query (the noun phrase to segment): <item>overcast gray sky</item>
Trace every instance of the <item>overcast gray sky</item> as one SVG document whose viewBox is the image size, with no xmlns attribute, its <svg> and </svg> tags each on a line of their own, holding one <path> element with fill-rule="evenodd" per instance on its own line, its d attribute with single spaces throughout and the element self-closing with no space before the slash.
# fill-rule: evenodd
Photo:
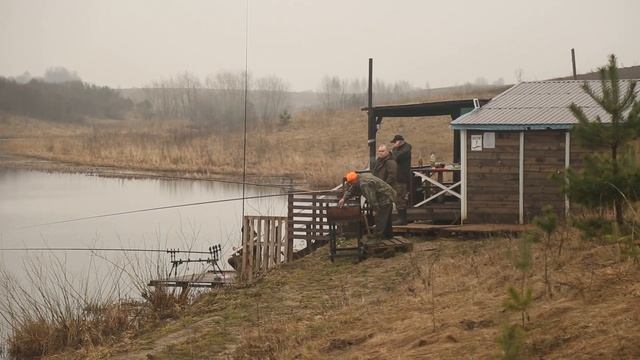
<svg viewBox="0 0 640 360">
<path fill-rule="evenodd" d="M 317 88 L 323 75 L 337 75 L 343 77 L 366 77 L 368 57 L 373 57 L 375 76 L 388 81 L 405 80 L 421 88 L 427 82 L 433 87 L 461 84 L 482 76 L 491 82 L 503 77 L 506 82 L 514 82 L 516 69 L 522 69 L 526 81 L 571 74 L 570 48 L 576 48 L 578 72 L 586 72 L 604 64 L 608 54 L 615 53 L 624 66 L 640 65 L 637 18 L 640 13 L 640 0 L 468 0 L 404 0 L 386 1 L 364 0 L 249 0 L 249 70 L 256 76 L 275 74 L 289 81 L 293 90 L 311 90 Z M 50 66 L 62 66 L 75 71 L 86 81 L 116 87 L 136 87 L 186 70 L 203 77 L 221 70 L 244 70 L 245 55 L 246 0 L 171 1 L 167 0 L 0 0 L 0 75 L 13 76 L 29 71 L 33 75 L 41 75 Z"/>
</svg>

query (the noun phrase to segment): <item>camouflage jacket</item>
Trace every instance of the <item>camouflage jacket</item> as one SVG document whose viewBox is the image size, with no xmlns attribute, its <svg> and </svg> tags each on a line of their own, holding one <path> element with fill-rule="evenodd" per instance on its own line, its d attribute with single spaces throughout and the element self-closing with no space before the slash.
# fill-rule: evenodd
<svg viewBox="0 0 640 360">
<path fill-rule="evenodd" d="M 365 173 L 359 175 L 359 184 L 350 186 L 345 192 L 344 197 L 346 199 L 353 195 L 361 193 L 367 200 L 372 208 L 376 209 L 382 206 L 391 205 L 394 201 L 396 197 L 396 192 L 391 186 L 379 178 L 371 174 Z"/>
<path fill-rule="evenodd" d="M 397 170 L 397 165 L 395 160 L 394 160 L 391 155 L 382 159 L 378 158 L 375 162 L 373 168 L 373 174 L 384 181 L 388 184 L 394 189 L 396 184 Z"/>
</svg>

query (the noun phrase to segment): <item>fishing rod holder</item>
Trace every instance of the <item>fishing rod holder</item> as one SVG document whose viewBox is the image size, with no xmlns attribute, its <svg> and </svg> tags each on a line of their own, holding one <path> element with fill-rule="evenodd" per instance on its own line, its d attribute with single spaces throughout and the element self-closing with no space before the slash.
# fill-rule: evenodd
<svg viewBox="0 0 640 360">
<path fill-rule="evenodd" d="M 221 273 L 222 271 L 218 263 L 220 259 L 220 254 L 222 249 L 220 244 L 216 244 L 208 248 L 208 252 L 196 251 L 181 250 L 177 248 L 167 249 L 166 251 L 170 256 L 170 261 L 172 265 L 168 275 L 169 277 L 173 272 L 174 276 L 178 276 L 178 266 L 183 264 L 196 263 L 200 263 L 211 264 L 215 271 L 217 268 Z M 187 259 L 177 258 L 177 254 L 181 253 L 194 254 L 206 254 L 210 255 L 206 258 L 191 259 L 189 256 Z"/>
</svg>

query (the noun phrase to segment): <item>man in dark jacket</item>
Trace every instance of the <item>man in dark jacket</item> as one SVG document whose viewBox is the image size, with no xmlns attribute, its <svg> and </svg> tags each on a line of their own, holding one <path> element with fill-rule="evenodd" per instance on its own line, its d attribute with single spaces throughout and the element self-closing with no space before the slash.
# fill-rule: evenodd
<svg viewBox="0 0 640 360">
<path fill-rule="evenodd" d="M 391 154 L 386 145 L 380 145 L 377 151 L 377 158 L 372 170 L 373 175 L 374 175 L 381 179 L 395 189 L 396 185 L 397 171 L 397 166 L 396 161 L 392 158 Z"/>
<path fill-rule="evenodd" d="M 397 164 L 397 176 L 395 189 L 397 193 L 396 206 L 398 213 L 399 220 L 398 225 L 406 225 L 408 222 L 407 218 L 408 192 L 410 188 L 410 182 L 412 178 L 411 169 L 411 145 L 407 143 L 402 135 L 395 135 L 391 142 L 393 144 L 392 155 Z"/>
</svg>

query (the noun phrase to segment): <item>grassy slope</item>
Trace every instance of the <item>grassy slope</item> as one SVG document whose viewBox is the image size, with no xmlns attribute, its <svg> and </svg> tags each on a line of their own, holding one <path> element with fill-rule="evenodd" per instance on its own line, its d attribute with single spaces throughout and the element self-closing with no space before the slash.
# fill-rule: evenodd
<svg viewBox="0 0 640 360">
<path fill-rule="evenodd" d="M 96 357 L 171 359 L 211 358 L 346 359 L 432 358 L 436 359 L 493 358 L 500 353 L 496 341 L 501 325 L 506 322 L 517 323 L 520 316 L 502 311 L 508 285 L 518 283 L 519 277 L 507 260 L 507 253 L 515 244 L 509 239 L 491 239 L 468 241 L 442 239 L 435 241 L 417 243 L 414 253 L 401 254 L 389 259 L 370 259 L 358 264 L 346 259 L 331 263 L 324 248 L 310 256 L 276 270 L 250 286 L 214 291 L 201 297 L 184 317 L 145 335 L 139 340 L 115 347 L 74 354 L 80 357 Z M 615 246 L 597 246 L 570 240 L 560 257 L 552 256 L 553 299 L 543 296 L 541 247 L 535 246 L 535 266 L 531 280 L 535 298 L 527 328 L 526 354 L 531 358 L 565 359 L 638 358 L 640 353 L 640 269 L 637 264 L 618 260 Z"/>
</svg>

